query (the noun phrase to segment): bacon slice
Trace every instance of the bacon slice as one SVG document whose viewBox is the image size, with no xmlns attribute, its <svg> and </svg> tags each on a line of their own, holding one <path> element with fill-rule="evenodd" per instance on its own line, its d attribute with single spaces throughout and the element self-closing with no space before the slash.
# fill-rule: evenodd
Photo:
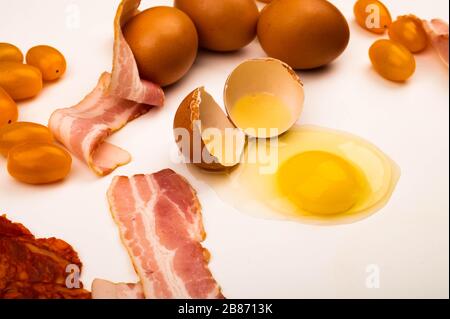
<svg viewBox="0 0 450 319">
<path fill-rule="evenodd" d="M 160 87 L 148 81 L 140 79 L 138 68 L 132 52 L 122 33 L 122 27 L 134 16 L 139 13 L 138 8 L 140 4 L 141 0 L 123 0 L 118 7 L 114 23 L 115 29 L 114 34 L 115 38 L 114 45 L 113 64 L 111 80 L 108 87 L 108 94 L 120 97 L 124 99 L 130 100 L 150 105 L 162 105 L 164 101 L 163 93 Z"/>
<path fill-rule="evenodd" d="M 143 291 L 146 298 L 223 298 L 220 288 L 208 268 L 209 252 L 200 245 L 205 237 L 202 220 L 200 204 L 195 191 L 185 179 L 170 169 L 166 169 L 150 175 L 136 175 L 132 177 L 115 177 L 108 191 L 108 198 L 113 217 L 118 226 L 122 240 L 127 249 L 137 273 L 140 277 Z"/>
<path fill-rule="evenodd" d="M 64 144 L 72 154 L 83 160 L 100 176 L 106 175 L 113 171 L 116 167 L 126 164 L 132 159 L 129 153 L 118 147 L 103 141 L 110 135 L 121 128 L 130 121 L 149 111 L 151 106 L 127 100 L 119 99 L 113 96 L 105 94 L 105 83 L 109 81 L 110 75 L 105 72 L 101 77 L 95 89 L 78 104 L 74 107 L 58 110 L 53 113 L 49 122 L 49 127 L 57 140 Z"/>
<path fill-rule="evenodd" d="M 124 0 L 118 7 L 114 24 L 115 32 L 112 74 L 106 73 L 102 74 L 95 89 L 80 103 L 70 108 L 56 110 L 49 119 L 49 126 L 57 140 L 63 144 L 75 155 L 86 162 L 93 171 L 101 176 L 107 175 L 119 166 L 127 164 L 131 159 L 130 154 L 124 150 L 104 141 L 107 137 L 134 119 L 149 111 L 152 106 L 162 106 L 164 102 L 164 93 L 159 86 L 148 81 L 140 79 L 137 65 L 132 52 L 122 33 L 122 26 L 137 13 L 140 0 Z"/>
<path fill-rule="evenodd" d="M 20 224 L 11 222 L 4 216 L 0 216 L 0 298 L 58 298 L 71 299 L 76 298 L 85 299 L 90 298 L 90 293 L 82 288 L 76 289 L 71 289 L 66 286 L 66 280 L 69 274 L 66 271 L 68 265 L 76 265 L 81 272 L 82 265 L 78 255 L 69 244 L 59 239 L 54 238 L 42 239 L 36 239 L 27 228 Z M 81 281 L 79 286 L 83 287 Z"/>
<path fill-rule="evenodd" d="M 423 24 L 425 29 L 428 34 L 430 41 L 442 60 L 448 68 L 449 64 L 449 27 L 448 23 L 442 20 L 438 19 L 434 19 L 430 21 L 423 20 Z"/>
<path fill-rule="evenodd" d="M 141 283 L 132 284 L 120 283 L 116 284 L 106 280 L 99 279 L 95 279 L 92 284 L 92 299 L 144 299 L 145 297 L 142 287 Z"/>
</svg>

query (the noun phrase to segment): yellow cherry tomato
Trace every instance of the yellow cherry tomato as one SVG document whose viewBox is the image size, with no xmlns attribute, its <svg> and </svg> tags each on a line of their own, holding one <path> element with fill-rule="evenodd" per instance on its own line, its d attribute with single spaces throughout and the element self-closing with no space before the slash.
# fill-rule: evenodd
<svg viewBox="0 0 450 319">
<path fill-rule="evenodd" d="M 52 143 L 54 140 L 51 132 L 46 126 L 35 123 L 27 122 L 17 122 L 11 124 L 0 127 L 0 153 L 6 157 L 11 149 L 16 146 L 25 143 L 35 142 L 39 142 Z"/>
<path fill-rule="evenodd" d="M 0 61 L 8 61 L 22 63 L 23 61 L 23 55 L 19 48 L 11 44 L 7 43 L 0 43 Z"/>
<path fill-rule="evenodd" d="M 391 40 L 383 39 L 375 42 L 371 47 L 369 51 L 369 55 L 373 66 L 378 73 L 385 78 L 392 81 L 402 82 L 405 81 L 413 75 L 416 67 L 415 58 L 409 50 L 401 44 Z"/>
<path fill-rule="evenodd" d="M 60 147 L 49 143 L 26 143 L 13 147 L 8 154 L 7 167 L 9 174 L 18 180 L 25 183 L 32 184 L 43 184 L 52 183 L 64 179 L 69 173 L 71 169 L 72 158 L 69 153 Z"/>
<path fill-rule="evenodd" d="M 392 22 L 391 14 L 385 5 L 381 1 L 377 0 L 358 0 L 354 6 L 354 13 L 357 23 L 363 28 L 371 32 L 378 34 L 383 34 L 388 28 Z"/>
<path fill-rule="evenodd" d="M 42 74 L 43 80 L 47 81 L 51 81 L 55 80 L 59 78 L 65 73 L 66 69 L 66 61 L 63 55 L 56 49 L 50 46 L 43 45 L 39 45 L 32 48 L 27 52 L 26 59 L 27 64 L 34 66 L 40 70 Z"/>
<path fill-rule="evenodd" d="M 422 23 L 420 19 L 412 15 L 407 16 L 401 16 L 395 21 L 390 25 L 388 33 L 391 39 L 400 43 L 407 47 L 411 52 L 416 53 L 420 52 L 426 49 L 428 45 L 428 37 Z"/>
<path fill-rule="evenodd" d="M 5 90 L 0 87 L 0 127 L 4 126 L 2 125 L 10 124 L 17 121 L 18 117 L 18 109 L 16 104 L 14 100 L 9 96 Z"/>
<path fill-rule="evenodd" d="M 0 85 L 10 96 L 10 97 L 16 101 L 33 97 L 37 95 L 42 89 L 43 85 L 41 72 L 36 68 L 32 66 L 23 64 L 16 62 L 10 62 L 0 62 Z"/>
</svg>

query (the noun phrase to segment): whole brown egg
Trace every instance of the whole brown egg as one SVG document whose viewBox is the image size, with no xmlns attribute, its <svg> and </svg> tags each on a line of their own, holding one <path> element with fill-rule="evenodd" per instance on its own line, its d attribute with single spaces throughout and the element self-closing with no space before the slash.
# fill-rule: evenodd
<svg viewBox="0 0 450 319">
<path fill-rule="evenodd" d="M 259 15 L 259 11 L 254 0 L 175 0 L 174 5 L 191 17 L 197 29 L 201 47 L 215 51 L 234 51 L 243 48 L 255 38 L 256 34 L 256 28 Z"/>
<path fill-rule="evenodd" d="M 269 56 L 284 61 L 295 69 L 311 69 L 323 66 L 331 62 L 341 55 L 348 45 L 350 34 L 348 23 L 340 11 L 328 1 L 324 0 L 276 0 L 265 6 L 261 14 L 258 24 L 258 37 L 262 47 Z"/>
<path fill-rule="evenodd" d="M 162 86 L 166 86 L 175 83 L 185 75 L 194 63 L 197 54 L 198 44 L 198 38 L 195 26 L 189 17 L 180 10 L 172 7 L 165 7 L 161 6 L 151 8 L 141 12 L 134 17 L 124 26 L 123 31 L 124 36 L 132 51 L 136 60 L 141 77 L 158 84 Z"/>
</svg>

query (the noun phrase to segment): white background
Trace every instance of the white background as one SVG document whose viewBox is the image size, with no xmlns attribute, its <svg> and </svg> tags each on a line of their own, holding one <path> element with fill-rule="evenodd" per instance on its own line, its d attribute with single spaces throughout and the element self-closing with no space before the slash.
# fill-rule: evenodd
<svg viewBox="0 0 450 319">
<path fill-rule="evenodd" d="M 203 208 L 205 226 L 208 236 L 205 245 L 212 253 L 211 268 L 227 298 L 263 298 L 408 297 L 449 297 L 449 86 L 448 70 L 431 50 L 417 56 L 417 72 L 407 84 L 396 84 L 384 80 L 372 70 L 367 53 L 370 46 L 378 37 L 363 30 L 354 22 L 352 11 L 353 0 L 333 0 L 349 20 L 352 35 L 349 47 L 340 59 L 324 70 L 299 73 L 305 84 L 306 96 L 305 110 L 299 123 L 312 124 L 343 130 L 362 136 L 381 148 L 401 166 L 402 176 L 392 199 L 386 208 L 368 219 L 354 224 L 334 227 L 311 226 L 298 223 L 257 219 L 243 214 L 222 202 L 206 184 L 194 179 L 183 165 L 170 162 L 170 153 L 173 149 L 172 126 L 173 115 L 183 97 L 197 86 L 205 85 L 219 102 L 225 79 L 235 66 L 245 59 L 265 55 L 256 41 L 240 52 L 229 54 L 201 53 L 189 74 L 180 82 L 166 91 L 167 102 L 163 109 L 153 111 L 128 125 L 110 139 L 126 149 L 135 157 L 132 162 L 104 178 L 98 178 L 82 163 L 75 159 L 72 172 L 65 182 L 49 186 L 28 186 L 15 181 L 6 173 L 6 161 L 0 157 L 0 211 L 14 221 L 22 222 L 38 237 L 56 236 L 72 244 L 79 253 L 84 265 L 82 280 L 88 288 L 94 278 L 100 277 L 114 281 L 133 282 L 137 279 L 109 212 L 105 193 L 113 176 L 153 172 L 169 166 L 186 176 L 198 191 Z M 75 105 L 94 87 L 101 72 L 111 69 L 114 14 L 119 0 L 0 0 L 0 42 L 12 42 L 24 51 L 36 44 L 51 44 L 65 53 L 68 63 L 68 72 L 61 81 L 46 86 L 38 98 L 20 104 L 20 120 L 46 124 L 53 109 Z M 424 18 L 440 17 L 448 21 L 449 2 L 445 0 L 384 0 L 394 16 L 413 13 Z M 380 271 L 380 288 L 371 290 L 366 287 L 367 270 L 374 263 Z M 143 1 L 141 8 L 157 5 L 170 5 L 171 1 Z"/>
</svg>

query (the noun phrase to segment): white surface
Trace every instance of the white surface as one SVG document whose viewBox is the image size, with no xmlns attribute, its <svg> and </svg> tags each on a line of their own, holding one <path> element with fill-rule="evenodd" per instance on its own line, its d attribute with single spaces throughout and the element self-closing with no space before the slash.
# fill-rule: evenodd
<svg viewBox="0 0 450 319">
<path fill-rule="evenodd" d="M 0 157 L 0 211 L 14 221 L 23 223 L 38 237 L 56 236 L 72 244 L 79 253 L 84 264 L 83 281 L 88 289 L 94 278 L 99 277 L 115 281 L 133 282 L 137 279 L 109 212 L 105 193 L 113 176 L 152 172 L 168 166 L 185 175 L 198 191 L 203 206 L 204 222 L 208 236 L 205 245 L 212 253 L 211 269 L 228 298 L 260 297 L 265 298 L 356 297 L 360 298 L 401 297 L 449 297 L 449 86 L 448 71 L 431 50 L 417 56 L 418 71 L 406 85 L 386 82 L 371 69 L 367 54 L 368 48 L 377 37 L 360 29 L 353 20 L 351 0 L 332 0 L 349 19 L 352 36 L 350 45 L 342 57 L 327 69 L 311 72 L 299 72 L 306 89 L 306 105 L 300 123 L 318 125 L 347 131 L 361 136 L 376 144 L 400 165 L 403 174 L 392 199 L 385 209 L 366 220 L 355 224 L 335 227 L 323 227 L 257 219 L 242 214 L 221 201 L 208 186 L 194 179 L 183 165 L 170 162 L 170 154 L 173 150 L 172 121 L 175 110 L 184 96 L 197 86 L 204 85 L 219 102 L 226 77 L 239 62 L 247 58 L 265 56 L 256 41 L 244 50 L 231 54 L 201 53 L 192 70 L 181 82 L 167 90 L 167 103 L 163 109 L 153 111 L 132 123 L 113 136 L 111 140 L 131 152 L 134 161 L 104 178 L 98 178 L 83 164 L 75 159 L 70 177 L 62 184 L 40 187 L 23 185 L 14 181 L 6 172 L 6 161 Z M 46 86 L 39 98 L 20 104 L 20 120 L 33 121 L 45 124 L 54 109 L 74 105 L 95 86 L 100 73 L 111 68 L 113 19 L 119 0 L 0 0 L 0 42 L 12 42 L 24 51 L 36 44 L 50 44 L 64 52 L 68 62 L 68 72 L 60 82 Z M 445 0 L 384 0 L 394 15 L 414 13 L 424 18 L 441 17 L 448 21 L 449 2 Z M 380 270 L 380 287 L 372 290 L 366 287 L 367 271 L 373 263 Z M 143 1 L 142 8 L 172 1 Z"/>
</svg>

